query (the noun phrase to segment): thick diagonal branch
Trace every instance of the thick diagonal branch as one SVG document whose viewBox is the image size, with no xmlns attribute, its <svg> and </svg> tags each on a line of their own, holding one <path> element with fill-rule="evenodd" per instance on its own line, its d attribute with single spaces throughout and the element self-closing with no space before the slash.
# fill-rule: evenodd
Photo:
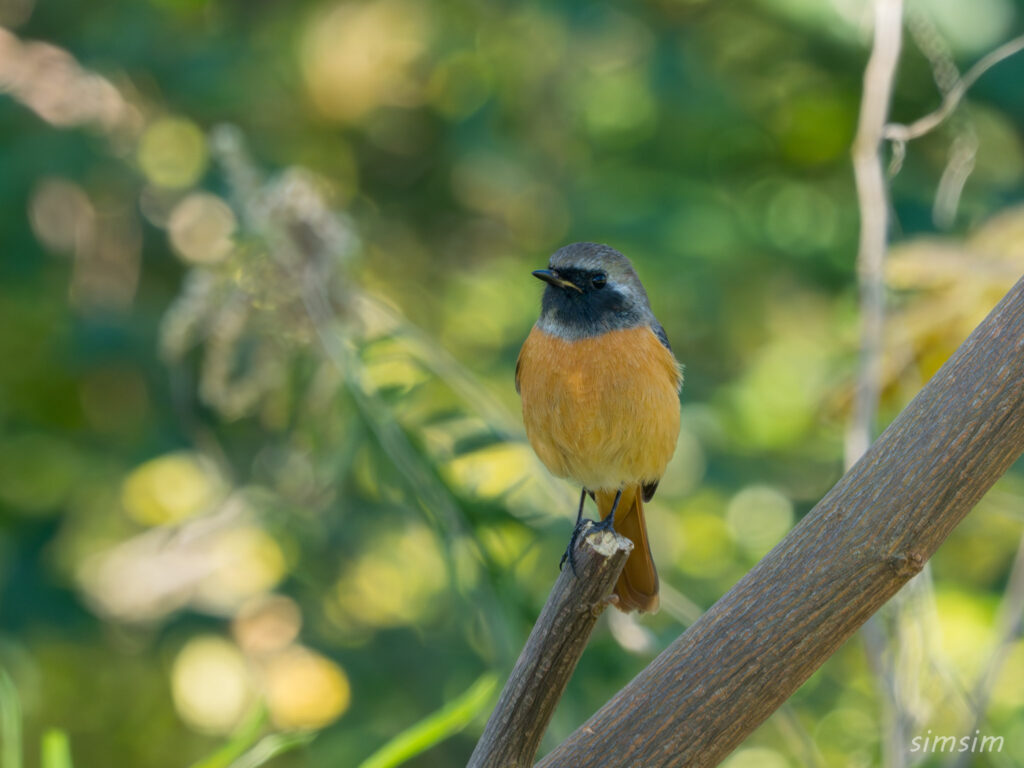
<svg viewBox="0 0 1024 768">
<path fill-rule="evenodd" d="M 557 580 L 520 656 L 515 665 L 468 764 L 468 768 L 526 768 L 532 764 L 542 737 L 557 704 L 585 648 L 597 619 L 608 604 L 609 597 L 632 547 L 632 541 L 609 531 L 591 533 L 583 532 L 576 547 L 575 570 L 567 566 Z"/>
<path fill-rule="evenodd" d="M 829 657 L 925 563 L 952 530 L 1024 450 L 1024 282 L 1019 282 L 857 463 L 779 545 L 639 675 L 538 765 L 545 767 L 602 768 L 690 768 L 716 765 L 795 691 Z"/>
</svg>

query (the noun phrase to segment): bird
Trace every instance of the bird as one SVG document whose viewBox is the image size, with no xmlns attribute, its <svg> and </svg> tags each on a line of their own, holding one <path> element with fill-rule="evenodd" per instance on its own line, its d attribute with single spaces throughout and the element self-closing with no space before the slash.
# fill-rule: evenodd
<svg viewBox="0 0 1024 768">
<path fill-rule="evenodd" d="M 680 398 L 683 376 L 664 329 L 653 314 L 646 292 L 629 258 L 608 245 L 581 241 L 560 248 L 550 258 L 547 268 L 531 272 L 545 283 L 540 316 L 522 346 L 516 363 L 515 386 L 520 396 L 527 437 L 538 457 L 553 475 L 570 480 L 582 489 L 573 533 L 566 554 L 575 572 L 572 551 L 583 524 L 584 505 L 589 494 L 596 502 L 601 520 L 595 527 L 614 530 L 631 540 L 634 545 L 615 587 L 613 604 L 622 611 L 654 612 L 658 607 L 659 580 L 651 553 L 644 515 L 644 503 L 651 500 L 675 450 L 680 428 Z"/>
</svg>

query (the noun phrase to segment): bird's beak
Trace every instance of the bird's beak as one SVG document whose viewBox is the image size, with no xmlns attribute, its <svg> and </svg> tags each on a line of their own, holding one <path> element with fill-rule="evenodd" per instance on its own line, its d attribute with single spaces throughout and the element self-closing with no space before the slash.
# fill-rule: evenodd
<svg viewBox="0 0 1024 768">
<path fill-rule="evenodd" d="M 555 271 L 547 269 L 542 269 L 531 272 L 533 276 L 555 287 L 574 290 L 581 293 L 583 292 L 581 288 L 574 283 L 559 276 Z"/>
</svg>

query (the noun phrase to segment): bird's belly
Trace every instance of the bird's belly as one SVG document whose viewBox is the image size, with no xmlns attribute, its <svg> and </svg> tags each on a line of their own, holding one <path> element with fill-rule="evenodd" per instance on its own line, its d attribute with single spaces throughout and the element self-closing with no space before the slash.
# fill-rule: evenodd
<svg viewBox="0 0 1024 768">
<path fill-rule="evenodd" d="M 679 429 L 678 368 L 674 358 L 647 327 L 609 332 L 597 337 L 570 342 L 534 329 L 524 346 L 520 365 L 520 388 L 528 437 L 539 457 L 553 474 L 570 479 L 593 491 L 659 480 L 675 449 Z"/>
</svg>

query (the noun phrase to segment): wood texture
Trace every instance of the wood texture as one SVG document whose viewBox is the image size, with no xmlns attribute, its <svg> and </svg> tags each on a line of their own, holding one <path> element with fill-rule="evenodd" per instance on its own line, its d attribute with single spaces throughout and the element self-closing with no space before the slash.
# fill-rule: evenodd
<svg viewBox="0 0 1024 768">
<path fill-rule="evenodd" d="M 903 412 L 811 512 L 767 556 L 649 666 L 538 765 L 547 768 L 657 768 L 716 765 L 779 706 L 923 565 L 958 523 L 1024 450 L 1024 279 L 1015 286 Z"/>
<path fill-rule="evenodd" d="M 589 532 L 592 523 L 578 539 L 575 552 L 576 576 L 568 565 L 563 569 L 518 659 L 468 763 L 468 768 L 525 768 L 531 765 L 552 714 L 585 648 L 597 619 L 606 607 L 613 588 L 632 549 L 632 542 L 612 532 Z"/>
</svg>

